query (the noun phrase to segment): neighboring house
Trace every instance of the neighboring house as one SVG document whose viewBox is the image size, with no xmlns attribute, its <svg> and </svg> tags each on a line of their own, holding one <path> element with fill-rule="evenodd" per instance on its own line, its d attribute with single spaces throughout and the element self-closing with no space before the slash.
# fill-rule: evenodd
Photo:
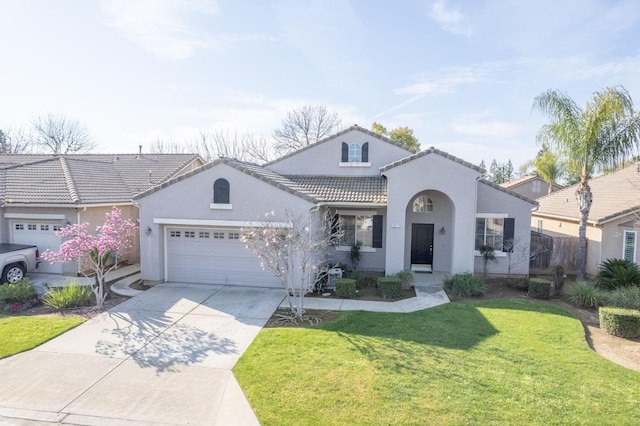
<svg viewBox="0 0 640 426">
<path fill-rule="evenodd" d="M 0 242 L 13 243 L 36 244 L 42 253 L 45 249 L 57 250 L 62 241 L 54 233 L 65 225 L 89 222 L 91 231 L 104 222 L 106 213 L 116 206 L 122 209 L 122 217 L 137 221 L 140 213 L 132 200 L 133 196 L 167 180 L 201 166 L 204 162 L 197 155 L 171 154 L 87 154 L 53 155 L 8 154 L 0 156 Z M 80 267 L 74 263 L 52 265 L 42 261 L 39 270 L 43 272 L 60 273 L 75 275 Z M 124 254 L 122 260 L 139 261 L 138 240 L 129 254 Z"/>
<path fill-rule="evenodd" d="M 589 180 L 592 194 L 592 203 L 586 232 L 587 240 L 586 272 L 594 275 L 602 262 L 610 258 L 623 258 L 636 262 L 640 261 L 637 251 L 638 240 L 640 197 L 640 164 L 635 164 Z M 579 213 L 575 194 L 578 185 L 573 185 L 539 199 L 539 208 L 532 213 L 532 230 L 554 237 L 578 237 Z"/>
<path fill-rule="evenodd" d="M 141 267 L 143 280 L 275 286 L 279 283 L 270 273 L 262 270 L 256 257 L 239 240 L 242 228 L 263 220 L 265 212 L 275 212 L 276 220 L 285 210 L 302 214 L 325 212 L 339 216 L 344 235 L 342 244 L 332 249 L 332 261 L 348 263 L 350 247 L 358 241 L 361 245 L 360 269 L 378 271 L 390 274 L 405 270 L 458 273 L 482 270 L 482 261 L 477 249 L 486 243 L 495 247 L 499 263 L 491 265 L 491 273 L 507 273 L 507 257 L 503 249 L 505 240 L 513 240 L 528 251 L 530 236 L 530 213 L 535 201 L 483 180 L 480 168 L 432 147 L 418 153 L 358 126 L 353 126 L 341 132 L 262 166 L 226 158 L 217 160 L 138 195 L 133 199 L 140 205 L 141 235 Z M 512 274 L 528 275 L 528 258 L 513 267 Z"/>
<path fill-rule="evenodd" d="M 549 183 L 538 176 L 530 175 L 531 176 L 526 176 L 506 182 L 501 184 L 502 187 L 507 188 L 522 195 L 531 199 L 536 199 L 549 194 Z M 558 191 L 564 187 L 555 183 L 551 185 L 551 192 Z"/>
</svg>

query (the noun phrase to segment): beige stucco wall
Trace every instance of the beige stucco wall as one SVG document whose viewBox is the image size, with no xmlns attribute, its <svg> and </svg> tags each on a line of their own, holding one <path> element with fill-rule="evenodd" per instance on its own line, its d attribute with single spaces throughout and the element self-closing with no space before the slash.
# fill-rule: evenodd
<svg viewBox="0 0 640 426">
<path fill-rule="evenodd" d="M 565 236 L 578 238 L 579 234 L 579 225 L 577 221 L 570 221 L 540 216 L 536 215 L 534 211 L 531 218 L 531 230 L 538 231 L 538 220 L 542 218 L 542 233 L 551 236 Z M 587 246 L 586 272 L 592 275 L 597 273 L 598 265 L 602 262 L 603 232 L 601 227 L 590 224 L 586 228 Z M 614 245 L 609 244 L 612 250 Z M 620 242 L 620 248 L 623 243 Z"/>
</svg>

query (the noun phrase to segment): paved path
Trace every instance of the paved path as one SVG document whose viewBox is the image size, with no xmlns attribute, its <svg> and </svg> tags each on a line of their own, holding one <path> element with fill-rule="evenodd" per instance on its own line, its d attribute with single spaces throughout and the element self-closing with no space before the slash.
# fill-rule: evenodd
<svg viewBox="0 0 640 426">
<path fill-rule="evenodd" d="M 190 424 L 195 425 L 255 425 L 259 423 L 230 370 L 283 299 L 282 289 L 243 288 L 226 286 L 175 284 L 159 285 L 125 302 L 78 327 L 30 351 L 0 360 L 0 375 L 2 386 L 0 398 L 0 424 L 40 424 L 34 421 L 52 423 L 98 425 Z"/>
</svg>

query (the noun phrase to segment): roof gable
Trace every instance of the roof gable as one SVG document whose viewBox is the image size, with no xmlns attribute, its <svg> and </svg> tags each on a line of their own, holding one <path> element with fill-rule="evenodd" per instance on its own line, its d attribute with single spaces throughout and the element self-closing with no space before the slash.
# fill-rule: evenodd
<svg viewBox="0 0 640 426">
<path fill-rule="evenodd" d="M 290 153 L 284 155 L 263 165 L 267 167 L 294 156 L 300 153 L 314 148 L 327 142 L 338 138 L 352 131 L 358 131 L 376 139 L 403 149 L 410 153 L 415 153 L 417 151 L 402 144 L 395 142 L 384 136 L 354 124 L 350 127 L 302 148 Z"/>
<path fill-rule="evenodd" d="M 460 164 L 473 170 L 481 174 L 483 173 L 483 169 L 459 158 L 440 150 L 433 147 L 427 149 L 414 154 L 397 161 L 391 163 L 381 168 L 380 171 L 382 173 L 406 163 L 410 162 L 422 157 L 429 155 L 435 154 L 454 162 Z"/>
</svg>

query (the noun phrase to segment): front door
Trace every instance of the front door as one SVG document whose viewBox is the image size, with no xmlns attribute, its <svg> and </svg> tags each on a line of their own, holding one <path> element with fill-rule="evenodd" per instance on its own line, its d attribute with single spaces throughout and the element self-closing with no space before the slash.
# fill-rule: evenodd
<svg viewBox="0 0 640 426">
<path fill-rule="evenodd" d="M 433 248 L 434 228 L 434 224 L 412 224 L 411 256 L 411 265 L 413 269 L 415 265 L 425 267 L 430 269 L 433 261 Z"/>
</svg>

